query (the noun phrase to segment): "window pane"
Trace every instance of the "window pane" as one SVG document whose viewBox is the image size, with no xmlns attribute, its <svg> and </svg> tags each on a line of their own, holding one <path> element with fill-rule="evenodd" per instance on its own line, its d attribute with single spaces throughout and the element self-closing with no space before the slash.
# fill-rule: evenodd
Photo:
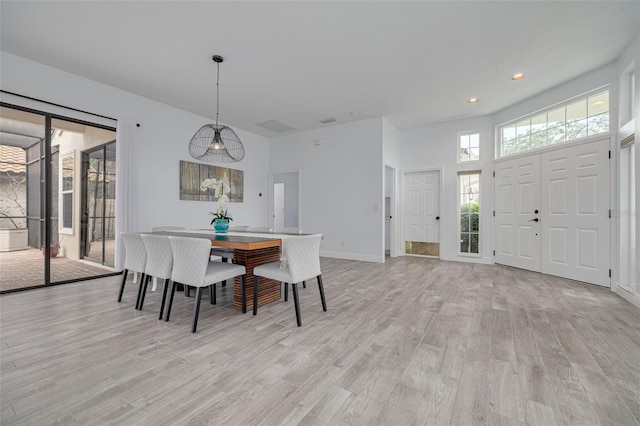
<svg viewBox="0 0 640 426">
<path fill-rule="evenodd" d="M 549 144 L 548 133 L 546 130 L 542 131 L 535 133 L 534 132 L 531 136 L 531 148 L 534 149 L 538 148 L 543 147 Z"/>
<path fill-rule="evenodd" d="M 472 147 L 479 147 L 479 133 L 473 133 L 475 134 L 468 135 L 469 141 L 469 146 Z"/>
<path fill-rule="evenodd" d="M 563 124 L 562 126 L 558 126 L 550 128 L 549 129 L 547 133 L 547 136 L 549 140 L 550 144 L 554 144 L 564 142 L 565 140 L 565 127 Z"/>
<path fill-rule="evenodd" d="M 469 160 L 473 161 L 474 160 L 478 160 L 479 158 L 479 147 L 471 147 L 469 151 Z"/>
<path fill-rule="evenodd" d="M 587 129 L 587 119 L 583 119 L 578 121 L 572 122 L 567 124 L 567 140 L 573 140 L 579 138 L 588 136 Z"/>
<path fill-rule="evenodd" d="M 469 253 L 479 253 L 479 235 L 477 234 L 471 234 L 469 237 Z"/>
<path fill-rule="evenodd" d="M 536 116 L 531 119 L 531 130 L 533 133 L 542 131 L 547 129 L 547 115 L 548 114 L 544 113 Z"/>
<path fill-rule="evenodd" d="M 459 154 L 460 161 L 468 161 L 470 160 L 470 156 L 469 149 L 467 148 L 460 148 L 460 156 Z"/>
<path fill-rule="evenodd" d="M 468 214 L 461 214 L 461 232 L 468 232 L 471 230 L 470 221 L 470 215 Z M 466 211 L 466 209 L 465 209 L 460 212 L 465 211 Z"/>
<path fill-rule="evenodd" d="M 588 117 L 593 117 L 593 116 L 605 113 L 609 111 L 609 95 L 608 91 L 599 94 L 595 96 L 588 98 Z"/>
<path fill-rule="evenodd" d="M 519 122 L 518 122 L 516 126 L 516 135 L 519 139 L 520 138 L 527 135 L 531 132 L 531 129 L 530 120 L 524 120 Z"/>
<path fill-rule="evenodd" d="M 462 234 L 461 237 L 460 253 L 469 253 L 469 234 Z"/>
<path fill-rule="evenodd" d="M 502 128 L 502 138 L 503 144 L 508 141 L 513 140 L 516 136 L 516 128 L 515 124 L 513 124 Z"/>
<path fill-rule="evenodd" d="M 479 231 L 479 218 L 478 209 L 478 205 L 476 202 L 475 207 L 472 207 L 472 212 L 473 210 L 474 214 L 470 215 L 469 219 L 470 227 L 469 225 L 470 231 L 477 232 Z"/>
<path fill-rule="evenodd" d="M 609 115 L 610 114 L 607 113 L 596 116 L 588 118 L 588 134 L 592 135 L 609 131 Z"/>
<path fill-rule="evenodd" d="M 550 127 L 555 126 L 564 125 L 565 121 L 565 116 L 566 112 L 564 107 L 550 111 L 548 114 L 548 126 Z"/>
<path fill-rule="evenodd" d="M 587 113 L 586 108 L 587 104 L 586 99 L 567 105 L 567 122 L 570 122 L 583 119 L 587 117 Z"/>
<path fill-rule="evenodd" d="M 462 135 L 460 138 L 460 147 L 463 148 L 468 148 L 469 146 L 469 135 Z"/>
</svg>

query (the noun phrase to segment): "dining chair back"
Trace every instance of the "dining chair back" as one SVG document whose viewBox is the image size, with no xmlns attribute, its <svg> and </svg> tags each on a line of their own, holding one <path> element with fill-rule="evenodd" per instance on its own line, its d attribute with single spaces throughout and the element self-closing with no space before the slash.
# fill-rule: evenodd
<svg viewBox="0 0 640 426">
<path fill-rule="evenodd" d="M 173 267 L 171 275 L 172 286 L 165 321 L 169 321 L 174 296 L 177 283 L 198 288 L 196 292 L 192 332 L 196 332 L 203 287 L 209 287 L 211 292 L 211 303 L 215 305 L 216 283 L 234 278 L 237 276 L 241 276 L 241 288 L 243 303 L 243 311 L 246 312 L 246 296 L 244 276 L 246 270 L 244 266 L 235 264 L 209 261 L 210 255 L 211 243 L 210 239 L 169 236 L 173 254 Z"/>
<path fill-rule="evenodd" d="M 159 315 L 159 319 L 162 319 L 164 310 L 166 296 L 168 288 L 168 284 L 171 278 L 173 263 L 173 257 L 172 248 L 168 236 L 149 234 L 143 234 L 141 235 L 147 254 L 147 260 L 145 270 L 146 277 L 139 307 L 142 311 L 149 278 L 152 277 L 164 280 L 164 286 Z"/>
<path fill-rule="evenodd" d="M 274 229 L 274 233 L 293 234 L 300 234 L 302 233 L 302 229 L 298 227 L 286 227 L 282 228 Z"/>
<path fill-rule="evenodd" d="M 246 230 L 249 232 L 272 232 L 273 228 L 273 227 L 266 226 L 264 227 L 250 227 Z"/>
<path fill-rule="evenodd" d="M 291 283 L 294 300 L 297 325 L 301 327 L 301 318 L 297 284 L 313 278 L 317 278 L 323 310 L 327 311 L 321 273 L 319 252 L 322 234 L 301 236 L 293 236 L 282 240 L 282 257 L 281 261 L 268 263 L 254 268 L 253 273 L 255 277 L 254 286 L 254 297 L 253 314 L 256 315 L 258 304 L 256 303 L 258 295 L 259 277 L 264 277 L 285 283 L 285 302 L 288 289 L 288 283 Z"/>
<path fill-rule="evenodd" d="M 145 272 L 147 256 L 144 244 L 140 234 L 136 233 L 121 233 L 125 248 L 125 255 L 123 277 L 118 298 L 118 302 L 121 302 L 126 281 L 129 272 L 133 272 L 142 274 L 135 308 L 138 309 L 144 281 L 145 281 Z"/>
<path fill-rule="evenodd" d="M 152 232 L 175 231 L 183 230 L 187 229 L 185 227 L 177 226 L 158 226 L 156 227 L 152 227 Z"/>
</svg>

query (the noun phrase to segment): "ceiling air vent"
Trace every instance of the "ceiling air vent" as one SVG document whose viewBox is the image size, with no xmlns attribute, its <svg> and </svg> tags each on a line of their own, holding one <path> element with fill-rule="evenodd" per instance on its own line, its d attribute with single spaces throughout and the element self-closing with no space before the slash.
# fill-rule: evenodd
<svg viewBox="0 0 640 426">
<path fill-rule="evenodd" d="M 320 123 L 325 124 L 332 123 L 337 121 L 334 117 L 330 117 L 319 121 Z"/>
<path fill-rule="evenodd" d="M 264 122 L 258 123 L 256 123 L 256 125 L 277 133 L 281 133 L 293 130 L 295 130 L 295 128 L 293 128 L 287 125 L 272 119 Z"/>
</svg>

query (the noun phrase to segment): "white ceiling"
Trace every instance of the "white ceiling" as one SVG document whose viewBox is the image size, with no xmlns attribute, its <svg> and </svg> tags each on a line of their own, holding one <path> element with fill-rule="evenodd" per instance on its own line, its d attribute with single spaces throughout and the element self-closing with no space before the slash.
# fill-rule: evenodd
<svg viewBox="0 0 640 426">
<path fill-rule="evenodd" d="M 0 1 L 0 46 L 2 50 L 208 117 L 215 118 L 215 65 L 210 58 L 214 53 L 225 57 L 220 76 L 220 122 L 266 136 L 279 134 L 255 125 L 273 119 L 299 131 L 325 126 L 318 121 L 335 116 L 337 123 L 375 116 L 385 116 L 401 129 L 446 121 L 490 114 L 615 60 L 640 28 L 640 1 L 521 1 L 315 2 L 123 1 L 119 2 L 79 1 Z M 512 82 L 511 74 L 524 71 L 526 79 Z M 477 105 L 466 103 L 471 96 L 481 99 Z"/>
</svg>

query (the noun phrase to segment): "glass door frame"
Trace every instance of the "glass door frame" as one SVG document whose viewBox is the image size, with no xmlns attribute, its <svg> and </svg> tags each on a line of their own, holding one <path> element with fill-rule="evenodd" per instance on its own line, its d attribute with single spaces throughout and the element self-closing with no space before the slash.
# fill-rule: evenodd
<svg viewBox="0 0 640 426">
<path fill-rule="evenodd" d="M 43 245 L 42 249 L 44 257 L 44 283 L 41 285 L 37 285 L 2 291 L 2 293 L 32 289 L 93 279 L 107 276 L 118 275 L 118 272 L 105 272 L 105 274 L 59 281 L 51 283 L 51 249 L 52 233 L 53 193 L 52 172 L 53 168 L 51 163 L 52 155 L 51 143 L 52 137 L 52 120 L 60 120 L 87 126 L 99 128 L 116 132 L 116 127 L 108 126 L 31 108 L 0 101 L 0 107 L 3 107 L 34 114 L 39 115 L 44 117 L 45 124 L 42 154 L 39 161 L 45 161 L 41 169 L 45 175 L 39 177 L 44 180 L 42 187 L 41 202 L 44 207 L 42 211 L 40 232 L 44 231 L 44 235 L 40 237 Z"/>
</svg>

